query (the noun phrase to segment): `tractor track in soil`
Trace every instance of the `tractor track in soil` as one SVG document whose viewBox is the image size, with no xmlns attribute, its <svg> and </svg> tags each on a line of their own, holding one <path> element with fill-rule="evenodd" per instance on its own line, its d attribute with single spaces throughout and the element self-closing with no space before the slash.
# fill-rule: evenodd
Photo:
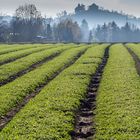
<svg viewBox="0 0 140 140">
<path fill-rule="evenodd" d="M 74 64 L 86 51 L 88 48 L 78 54 L 77 55 L 74 59 L 74 60 L 70 62 L 56 72 L 52 77 L 47 80 L 44 84 L 38 85 L 39 86 L 34 90 L 35 91 L 29 94 L 25 97 L 24 98 L 21 102 L 16 105 L 17 106 L 11 109 L 11 110 L 6 113 L 6 115 L 0 117 L 0 131 L 2 131 L 2 130 L 13 118 L 29 101 L 33 98 L 35 98 L 36 95 L 39 94 L 40 91 L 46 86 L 54 79 L 62 72 L 67 68 Z"/>
<path fill-rule="evenodd" d="M 94 120 L 93 122 L 95 114 L 93 112 L 96 108 L 96 97 L 97 93 L 100 83 L 100 82 L 102 78 L 103 71 L 107 63 L 109 56 L 109 49 L 111 45 L 107 47 L 105 51 L 104 56 L 101 63 L 98 67 L 95 73 L 92 77 L 89 86 L 86 97 L 81 102 L 81 104 L 78 111 L 77 110 L 75 121 L 75 130 L 72 132 L 71 133 L 72 140 L 92 140 L 95 133 L 94 122 L 95 124 Z"/>
<path fill-rule="evenodd" d="M 132 57 L 135 62 L 135 66 L 138 74 L 140 77 L 140 58 L 134 53 L 135 52 L 130 49 L 130 47 L 129 49 L 125 43 L 124 45 Z"/>
</svg>

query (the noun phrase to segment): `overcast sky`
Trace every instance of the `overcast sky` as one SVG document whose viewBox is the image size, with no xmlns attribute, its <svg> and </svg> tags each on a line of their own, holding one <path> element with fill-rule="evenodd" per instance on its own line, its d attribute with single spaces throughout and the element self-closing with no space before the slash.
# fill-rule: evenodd
<svg viewBox="0 0 140 140">
<path fill-rule="evenodd" d="M 47 17 L 52 16 L 52 17 L 56 15 L 56 13 L 60 12 L 64 10 L 66 10 L 69 12 L 73 12 L 75 7 L 78 3 L 82 3 L 88 6 L 89 5 L 93 3 L 95 3 L 105 8 L 106 9 L 116 10 L 120 11 L 124 11 L 126 13 L 131 14 L 135 16 L 140 17 L 140 0 L 0 0 L 0 12 L 7 14 L 13 14 L 15 9 L 20 5 L 27 3 L 32 3 L 36 5 L 37 7 L 42 13 L 47 15 Z"/>
</svg>

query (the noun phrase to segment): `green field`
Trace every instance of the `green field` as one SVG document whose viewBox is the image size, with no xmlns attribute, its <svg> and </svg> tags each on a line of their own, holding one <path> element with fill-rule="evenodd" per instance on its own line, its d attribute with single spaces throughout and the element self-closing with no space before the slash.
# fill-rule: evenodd
<svg viewBox="0 0 140 140">
<path fill-rule="evenodd" d="M 20 45 L 17 44 L 13 45 L 0 45 L 0 140 L 140 140 L 140 58 L 140 44 L 34 44 Z M 134 54 L 138 58 L 134 59 Z"/>
</svg>

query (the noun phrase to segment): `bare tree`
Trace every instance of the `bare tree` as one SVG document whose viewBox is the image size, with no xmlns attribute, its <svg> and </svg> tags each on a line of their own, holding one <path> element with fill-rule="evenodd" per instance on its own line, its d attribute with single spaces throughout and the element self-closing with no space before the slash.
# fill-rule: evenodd
<svg viewBox="0 0 140 140">
<path fill-rule="evenodd" d="M 14 37 L 15 41 L 34 41 L 36 38 L 36 36 L 41 34 L 41 32 L 43 21 L 41 14 L 37 9 L 35 5 L 33 4 L 27 4 L 20 6 L 16 9 L 14 18 L 13 18 L 12 22 Z"/>
</svg>

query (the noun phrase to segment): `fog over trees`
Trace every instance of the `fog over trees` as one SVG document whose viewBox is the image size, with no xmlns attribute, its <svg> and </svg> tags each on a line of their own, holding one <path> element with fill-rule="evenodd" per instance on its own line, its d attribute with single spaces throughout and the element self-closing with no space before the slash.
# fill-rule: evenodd
<svg viewBox="0 0 140 140">
<path fill-rule="evenodd" d="M 135 23 L 137 19 L 133 17 L 130 21 L 127 20 L 123 21 L 123 19 L 129 18 L 128 16 L 117 12 L 105 10 L 101 8 L 95 4 L 93 4 L 86 9 L 85 5 L 79 4 L 75 9 L 75 13 L 69 14 L 65 11 L 61 13 L 57 14 L 57 18 L 54 19 L 50 18 L 44 18 L 38 10 L 34 4 L 26 4 L 18 7 L 15 11 L 15 13 L 10 21 L 5 20 L 5 16 L 1 15 L 0 18 L 0 42 L 83 42 L 87 43 L 96 42 L 140 42 L 140 30 Z M 123 25 L 121 27 L 116 19 L 119 19 Z"/>
<path fill-rule="evenodd" d="M 36 6 L 32 4 L 27 5 L 26 3 L 25 5 L 21 6 L 20 5 L 18 9 L 16 9 L 15 14 L 15 18 L 14 16 L 11 22 L 11 27 L 13 32 L 12 41 L 17 42 L 22 42 L 22 41 L 24 42 L 33 41 L 35 40 L 37 35 L 43 33 L 41 32 L 42 28 L 42 25 L 43 21 L 41 15 L 42 14 L 38 11 L 37 10 Z"/>
</svg>

